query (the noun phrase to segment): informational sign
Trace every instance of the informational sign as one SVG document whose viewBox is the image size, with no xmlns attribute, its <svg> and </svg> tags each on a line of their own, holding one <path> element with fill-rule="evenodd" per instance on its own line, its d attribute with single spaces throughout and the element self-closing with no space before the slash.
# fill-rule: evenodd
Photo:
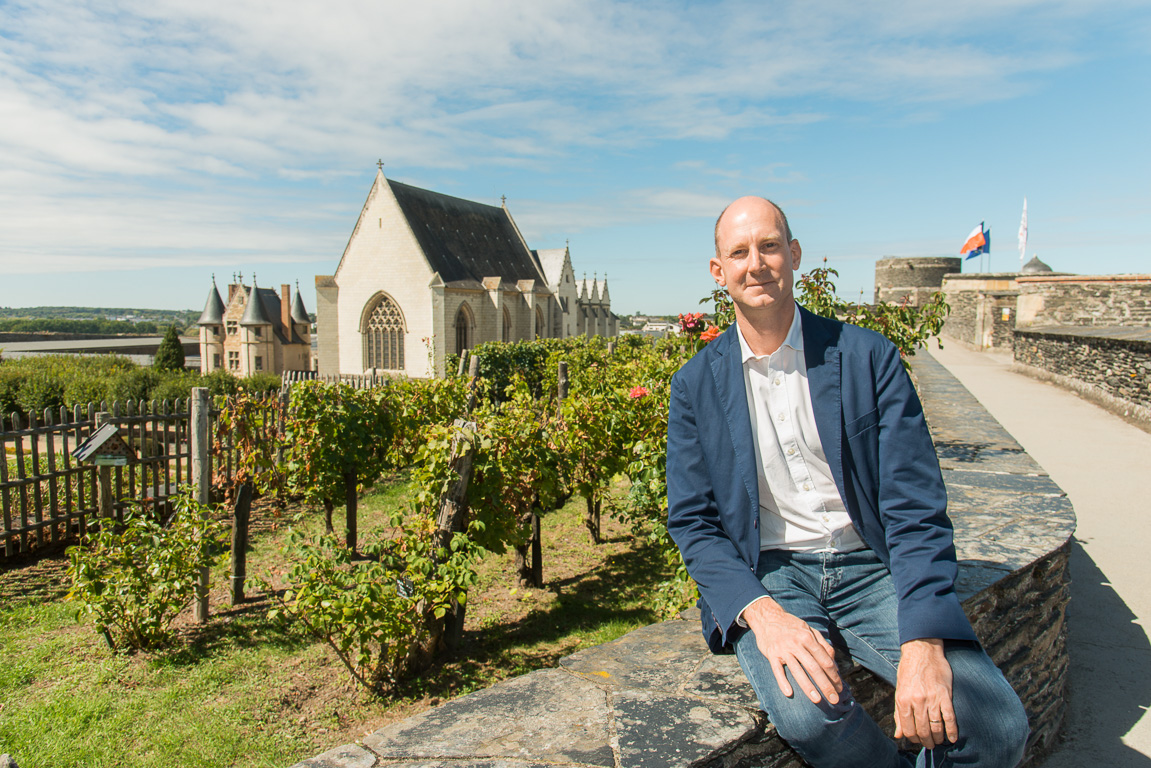
<svg viewBox="0 0 1151 768">
<path fill-rule="evenodd" d="M 96 466 L 109 466 L 120 467 L 127 466 L 128 462 L 128 457 L 124 455 L 96 455 L 92 463 Z"/>
</svg>

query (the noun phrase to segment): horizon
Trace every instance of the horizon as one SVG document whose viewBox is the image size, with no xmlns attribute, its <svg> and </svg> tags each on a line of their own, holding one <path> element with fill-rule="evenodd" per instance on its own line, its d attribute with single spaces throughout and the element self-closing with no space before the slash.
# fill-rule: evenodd
<svg viewBox="0 0 1151 768">
<path fill-rule="evenodd" d="M 952 256 L 981 220 L 993 231 L 989 273 L 1018 270 L 1016 242 L 1024 196 L 1028 199 L 1028 260 L 1036 254 L 1057 272 L 1141 275 L 1149 270 L 1151 167 L 1145 139 L 1151 88 L 1151 8 L 1144 1 L 982 0 L 948 8 L 891 0 L 865 8 L 849 3 L 631 3 L 568 0 L 542 5 L 515 0 L 418 8 L 364 2 L 330 9 L 292 2 L 272 19 L 252 2 L 122 4 L 98 10 L 67 0 L 64 9 L 22 2 L 0 6 L 0 101 L 6 113 L 0 128 L 0 306 L 104 306 L 183 310 L 202 307 L 212 279 L 238 272 L 266 287 L 299 281 L 307 311 L 315 312 L 314 275 L 333 275 L 382 158 L 389 179 L 478 202 L 507 205 L 531 249 L 570 247 L 577 277 L 607 277 L 617 315 L 695 312 L 714 285 L 707 271 L 715 215 L 741 194 L 761 194 L 780 202 L 805 250 L 801 273 L 828 260 L 841 298 L 872 300 L 875 261 L 885 257 Z"/>
</svg>

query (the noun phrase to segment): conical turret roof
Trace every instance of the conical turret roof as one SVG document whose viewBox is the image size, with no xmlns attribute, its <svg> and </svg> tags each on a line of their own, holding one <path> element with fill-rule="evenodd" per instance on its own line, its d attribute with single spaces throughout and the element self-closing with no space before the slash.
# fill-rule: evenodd
<svg viewBox="0 0 1151 768">
<path fill-rule="evenodd" d="M 311 322 L 306 311 L 300 295 L 298 283 L 296 290 L 291 311 L 291 317 L 294 323 L 307 324 Z"/>
<path fill-rule="evenodd" d="M 267 325 L 272 325 L 270 320 L 263 304 L 259 290 L 254 281 L 253 285 L 248 294 L 247 305 L 240 324 L 244 326 Z"/>
<path fill-rule="evenodd" d="M 213 278 L 213 283 L 208 296 L 205 307 L 198 321 L 198 325 L 222 325 L 223 321 L 224 305 Z"/>
</svg>

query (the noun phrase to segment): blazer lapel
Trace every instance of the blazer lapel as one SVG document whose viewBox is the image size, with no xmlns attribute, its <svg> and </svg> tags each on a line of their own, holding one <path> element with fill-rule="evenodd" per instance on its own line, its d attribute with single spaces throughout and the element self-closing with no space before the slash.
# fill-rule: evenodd
<svg viewBox="0 0 1151 768">
<path fill-rule="evenodd" d="M 836 338 L 832 337 L 830 323 L 801 307 L 805 362 L 807 367 L 808 383 L 817 429 L 823 449 L 841 497 L 846 499 L 842 449 L 842 400 L 841 355 Z"/>
<path fill-rule="evenodd" d="M 758 479 L 755 463 L 755 454 L 739 341 L 734 323 L 724 335 L 721 341 L 725 346 L 717 349 L 718 354 L 711 362 L 712 373 L 732 441 L 735 462 L 752 504 L 751 509 L 758 513 L 759 504 L 758 491 Z"/>
</svg>

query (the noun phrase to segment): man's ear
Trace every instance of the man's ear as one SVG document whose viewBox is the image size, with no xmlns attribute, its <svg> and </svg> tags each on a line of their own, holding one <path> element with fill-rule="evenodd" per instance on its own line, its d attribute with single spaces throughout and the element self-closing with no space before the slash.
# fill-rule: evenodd
<svg viewBox="0 0 1151 768">
<path fill-rule="evenodd" d="M 801 245 L 797 239 L 794 239 L 788 244 L 792 255 L 792 270 L 794 271 L 799 269 L 802 253 Z"/>
<path fill-rule="evenodd" d="M 712 257 L 709 263 L 709 269 L 713 278 L 720 287 L 726 287 L 726 280 L 723 272 L 722 265 L 717 257 Z"/>
</svg>

